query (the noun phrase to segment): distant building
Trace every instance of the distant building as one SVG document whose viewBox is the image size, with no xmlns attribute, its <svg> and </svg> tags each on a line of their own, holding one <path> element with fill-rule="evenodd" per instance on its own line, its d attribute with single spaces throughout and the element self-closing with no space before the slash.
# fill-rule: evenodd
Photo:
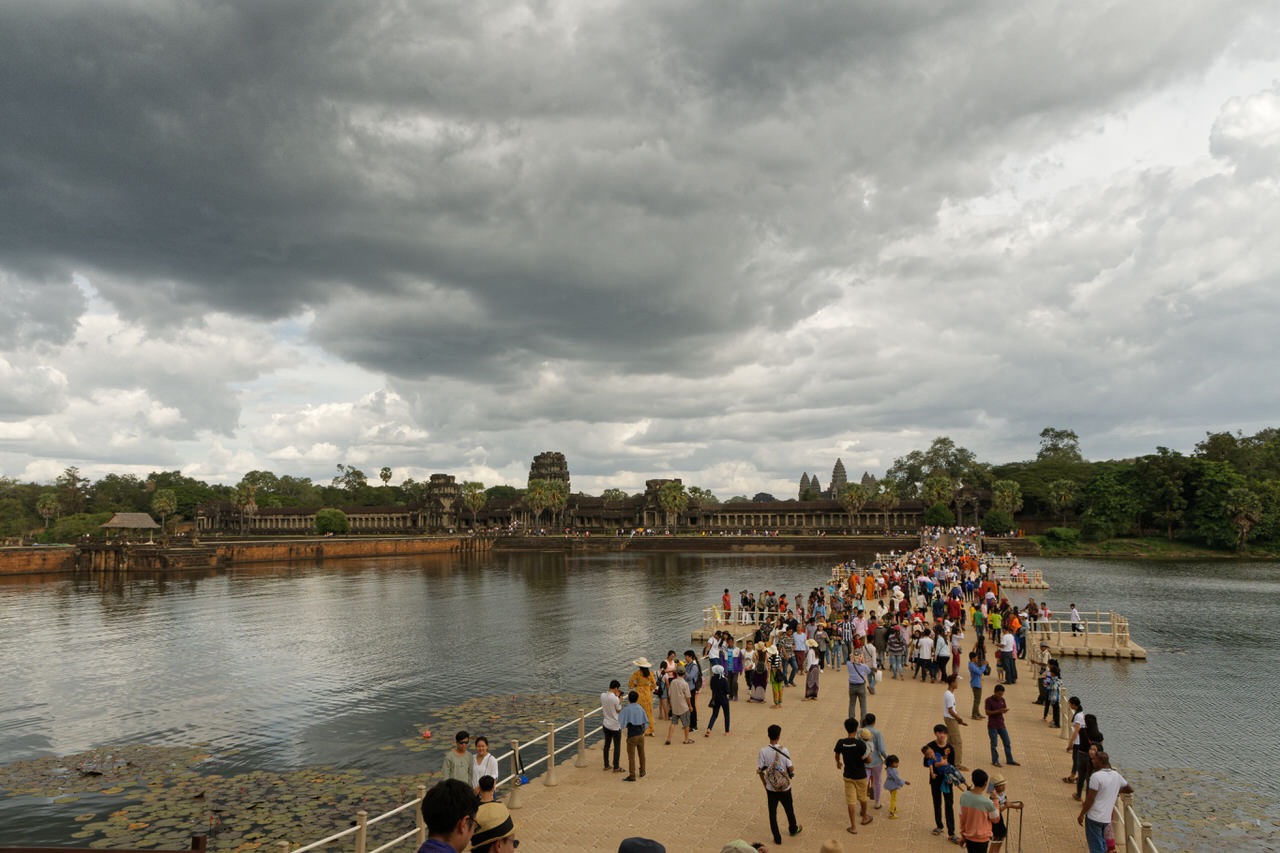
<svg viewBox="0 0 1280 853">
<path fill-rule="evenodd" d="M 530 467 L 529 481 L 540 479 L 553 482 L 557 481 L 565 483 L 566 489 L 571 493 L 570 474 L 565 456 L 562 452 L 554 452 L 548 451 L 537 454 Z"/>
</svg>

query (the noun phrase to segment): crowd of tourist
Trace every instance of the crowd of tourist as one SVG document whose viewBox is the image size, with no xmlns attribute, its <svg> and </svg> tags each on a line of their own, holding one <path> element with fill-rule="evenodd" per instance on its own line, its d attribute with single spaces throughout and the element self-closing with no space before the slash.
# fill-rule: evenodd
<svg viewBox="0 0 1280 853">
<path fill-rule="evenodd" d="M 922 548 L 884 558 L 863 572 L 852 561 L 836 567 L 830 583 L 791 595 L 770 589 L 733 595 L 726 587 L 718 606 L 718 622 L 747 628 L 716 630 L 701 649 L 670 650 L 655 666 L 647 657 L 636 658 L 625 687 L 615 679 L 601 695 L 604 771 L 621 774 L 623 782 L 636 783 L 647 776 L 646 742 L 661 737 L 664 747 L 712 737 L 717 721 L 729 737 L 733 703 L 758 703 L 776 710 L 789 700 L 818 701 L 826 670 L 844 670 L 849 712 L 832 752 L 843 782 L 849 834 L 864 832 L 887 802 L 887 820 L 899 819 L 898 796 L 910 783 L 900 756 L 915 754 L 891 749 L 868 704 L 885 681 L 912 679 L 943 686 L 938 721 L 918 753 L 932 808 L 932 832 L 974 853 L 999 853 L 1013 823 L 1020 831 L 1022 802 L 1009 797 L 1006 768 L 1020 768 L 1008 724 L 1009 688 L 1031 677 L 1045 726 L 1061 727 L 1061 671 L 1047 641 L 1051 612 L 1044 601 L 1015 605 L 1001 590 L 976 546 L 976 528 L 926 531 Z M 492 798 L 497 766 L 482 736 L 470 754 L 468 732 L 459 732 L 443 764 L 449 794 L 433 788 L 427 799 L 448 800 L 451 810 L 437 820 L 444 834 L 437 838 L 426 798 L 421 806 L 432 836 L 420 851 L 510 850 L 518 843 L 510 813 Z M 1090 853 L 1106 853 L 1111 832 L 1111 813 L 1119 794 L 1133 789 L 1110 765 L 1096 718 L 1073 695 L 1067 700 L 1071 770 L 1062 780 L 1073 786 Z M 763 787 L 773 845 L 802 832 L 790 784 L 797 764 L 775 720 L 758 755 L 755 769 Z M 983 748 L 963 734 L 972 721 L 987 729 L 989 767 L 974 767 Z M 619 851 L 665 850 L 653 839 L 629 838 Z M 765 842 L 731 841 L 723 850 L 766 850 Z M 963 678 L 973 699 L 965 714 L 958 693 Z M 465 828 L 471 831 L 469 846 L 456 846 Z M 700 727 L 699 705 L 711 714 Z M 628 759 L 623 770 L 621 755 L 624 740 Z M 840 849 L 838 842 L 827 842 L 822 849 Z M 988 692 L 984 679 L 998 680 Z M 1073 628 L 1079 617 L 1072 603 Z"/>
</svg>

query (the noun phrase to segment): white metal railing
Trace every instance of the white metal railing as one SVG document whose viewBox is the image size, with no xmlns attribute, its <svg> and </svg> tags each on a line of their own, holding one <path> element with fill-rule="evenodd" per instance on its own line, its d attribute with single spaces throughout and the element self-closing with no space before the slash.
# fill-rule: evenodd
<svg viewBox="0 0 1280 853">
<path fill-rule="evenodd" d="M 1056 642 L 1059 646 L 1063 645 L 1064 636 L 1078 638 L 1084 648 L 1100 648 L 1120 649 L 1129 647 L 1130 638 L 1128 618 L 1112 612 L 1094 611 L 1090 613 L 1082 613 L 1079 621 L 1075 622 L 1069 617 L 1055 616 L 1049 619 L 1039 618 L 1027 626 L 1028 633 Z"/>
<path fill-rule="evenodd" d="M 1152 828 L 1150 823 L 1141 819 L 1132 803 L 1132 794 L 1121 794 L 1113 811 L 1113 828 L 1118 849 L 1122 849 L 1127 853 L 1160 853 L 1152 838 Z"/>
<path fill-rule="evenodd" d="M 511 741 L 511 750 L 496 757 L 500 767 L 505 762 L 509 763 L 510 773 L 495 782 L 495 790 L 508 784 L 509 790 L 505 803 L 511 809 L 520 808 L 520 790 L 529 770 L 545 765 L 546 771 L 542 779 L 546 786 L 556 786 L 556 760 L 562 753 L 577 748 L 576 767 L 587 767 L 586 751 L 588 739 L 601 734 L 602 725 L 587 731 L 587 718 L 603 713 L 601 707 L 589 711 L 582 709 L 576 719 L 559 726 L 548 724 L 547 732 L 523 744 L 516 740 Z M 276 843 L 277 853 L 306 853 L 349 838 L 355 853 L 382 853 L 411 840 L 418 846 L 426 840 L 426 829 L 420 806 L 427 789 L 426 785 L 418 785 L 416 798 L 372 818 L 363 810 L 357 811 L 354 826 L 300 847 L 293 847 L 287 840 Z M 412 810 L 415 827 L 372 849 L 367 848 L 368 828 Z M 527 765 L 523 764 L 519 752 L 543 742 L 547 745 L 545 754 Z M 576 736 L 560 748 L 556 748 L 556 734 L 576 726 Z"/>
</svg>

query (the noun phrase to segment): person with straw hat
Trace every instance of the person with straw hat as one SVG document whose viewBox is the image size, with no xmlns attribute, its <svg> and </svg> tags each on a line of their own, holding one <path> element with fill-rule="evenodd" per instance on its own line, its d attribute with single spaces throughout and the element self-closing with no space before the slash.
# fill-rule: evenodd
<svg viewBox="0 0 1280 853">
<path fill-rule="evenodd" d="M 652 672 L 652 665 L 645 656 L 634 660 L 632 664 L 638 668 L 628 680 L 628 690 L 636 692 L 639 696 L 639 703 L 649 721 L 648 728 L 645 734 L 650 737 L 654 734 L 652 725 L 653 711 L 653 696 L 657 686 L 656 679 Z"/>
<path fill-rule="evenodd" d="M 512 853 L 519 845 L 519 840 L 515 838 L 516 828 L 510 812 L 506 806 L 500 803 L 484 803 L 478 809 L 475 820 L 475 831 L 471 839 L 470 853 Z"/>
</svg>

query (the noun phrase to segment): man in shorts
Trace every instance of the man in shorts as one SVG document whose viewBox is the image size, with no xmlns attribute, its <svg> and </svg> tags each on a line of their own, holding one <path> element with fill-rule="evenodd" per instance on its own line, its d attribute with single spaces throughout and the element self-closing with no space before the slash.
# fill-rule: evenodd
<svg viewBox="0 0 1280 853">
<path fill-rule="evenodd" d="M 858 722 L 857 718 L 849 717 L 844 724 L 846 736 L 837 741 L 834 750 L 836 767 L 843 770 L 843 778 L 845 798 L 849 819 L 849 825 L 846 831 L 855 835 L 860 822 L 863 826 L 873 821 L 868 812 L 867 765 L 871 758 L 869 747 L 866 741 L 857 736 Z M 856 818 L 860 810 L 860 821 Z"/>
</svg>

